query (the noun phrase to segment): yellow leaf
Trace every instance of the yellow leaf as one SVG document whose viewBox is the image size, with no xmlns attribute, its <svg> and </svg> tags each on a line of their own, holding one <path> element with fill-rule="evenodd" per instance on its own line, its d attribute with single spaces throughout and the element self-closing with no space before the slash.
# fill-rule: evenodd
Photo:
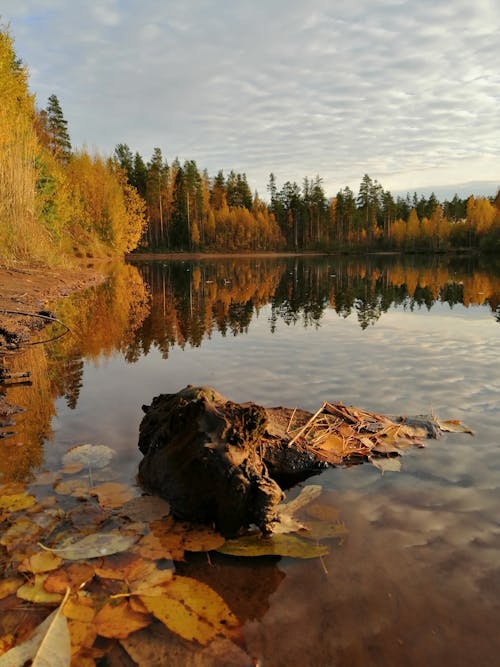
<svg viewBox="0 0 500 667">
<path fill-rule="evenodd" d="M 388 457 L 378 458 L 370 457 L 369 461 L 383 473 L 388 471 L 391 472 L 399 472 L 401 469 L 401 461 L 400 457 Z"/>
<path fill-rule="evenodd" d="M 16 578 L 4 579 L 0 580 L 0 600 L 5 598 L 15 593 L 18 589 L 24 582 L 24 580 L 18 577 Z"/>
<path fill-rule="evenodd" d="M 148 610 L 169 629 L 185 639 L 198 641 L 201 645 L 206 645 L 219 635 L 229 635 L 233 629 L 239 626 L 238 620 L 220 596 L 211 588 L 203 583 L 191 578 L 176 576 L 164 589 L 166 593 L 162 596 L 153 596 L 141 595 L 140 599 Z"/>
<path fill-rule="evenodd" d="M 15 512 L 26 509 L 36 504 L 36 497 L 22 493 L 0 496 L 0 511 L 4 511 Z"/>
<path fill-rule="evenodd" d="M 118 604 L 107 603 L 96 615 L 94 619 L 94 623 L 97 633 L 103 637 L 120 639 L 125 638 L 130 634 L 150 624 L 151 620 L 150 616 L 132 610 L 128 601 L 124 601 Z"/>
<path fill-rule="evenodd" d="M 78 621 L 84 623 L 90 623 L 93 619 L 95 615 L 95 610 L 92 605 L 93 601 L 91 596 L 78 596 L 69 598 L 64 607 L 63 612 L 66 617 L 70 620 Z"/>
<path fill-rule="evenodd" d="M 329 551 L 327 547 L 323 545 L 315 545 L 294 535 L 288 534 L 274 534 L 268 537 L 264 537 L 260 534 L 244 536 L 233 540 L 228 540 L 218 551 L 228 555 L 249 557 L 266 556 L 285 556 L 305 559 L 314 558 L 326 555 Z"/>
<path fill-rule="evenodd" d="M 45 590 L 44 585 L 47 575 L 45 574 L 36 574 L 33 581 L 25 584 L 17 590 L 17 596 L 22 599 L 39 604 L 57 604 L 61 602 L 62 596 L 61 594 L 51 593 Z"/>
<path fill-rule="evenodd" d="M 8 633 L 0 638 L 0 656 L 2 655 L 14 647 L 15 643 L 15 638 L 12 633 Z"/>
<path fill-rule="evenodd" d="M 438 420 L 439 428 L 443 431 L 457 433 L 466 433 L 474 435 L 473 431 L 469 428 L 461 423 L 457 420 L 448 420 L 442 421 Z"/>
<path fill-rule="evenodd" d="M 61 565 L 62 559 L 54 553 L 46 551 L 41 551 L 34 554 L 25 560 L 19 565 L 18 570 L 20 572 L 30 572 L 35 574 L 49 571 L 57 569 Z"/>
<path fill-rule="evenodd" d="M 71 644 L 71 654 L 73 655 L 83 648 L 91 648 L 97 636 L 97 632 L 93 623 L 76 620 L 68 620 L 68 626 Z"/>
<path fill-rule="evenodd" d="M 17 667 L 32 660 L 32 667 L 68 667 L 71 659 L 70 650 L 70 640 L 66 618 L 61 612 L 65 602 L 65 598 L 59 608 L 50 614 L 38 627 L 29 639 L 9 651 L 0 657 L 0 667 Z"/>
</svg>

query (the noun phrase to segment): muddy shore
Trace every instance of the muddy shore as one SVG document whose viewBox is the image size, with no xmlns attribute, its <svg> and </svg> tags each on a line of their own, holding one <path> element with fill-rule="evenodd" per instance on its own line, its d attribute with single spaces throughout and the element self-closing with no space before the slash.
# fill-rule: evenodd
<svg viewBox="0 0 500 667">
<path fill-rule="evenodd" d="M 102 265 L 90 265 L 82 263 L 71 268 L 64 268 L 0 267 L 0 358 L 8 349 L 14 349 L 18 343 L 27 342 L 34 329 L 38 330 L 44 321 L 38 318 L 26 317 L 20 313 L 28 313 L 37 314 L 49 310 L 52 302 L 71 293 L 101 283 L 105 278 L 105 273 L 102 269 Z"/>
</svg>

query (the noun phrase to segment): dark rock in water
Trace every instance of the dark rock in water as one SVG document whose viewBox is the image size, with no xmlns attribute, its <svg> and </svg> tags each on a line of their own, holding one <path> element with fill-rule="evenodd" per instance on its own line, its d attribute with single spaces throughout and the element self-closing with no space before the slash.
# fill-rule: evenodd
<svg viewBox="0 0 500 667">
<path fill-rule="evenodd" d="M 275 506 L 284 498 L 281 488 L 270 476 L 260 451 L 261 441 L 266 429 L 267 415 L 265 408 L 252 403 L 238 404 L 226 399 L 211 388 L 189 386 L 177 393 L 160 395 L 154 398 L 151 406 L 143 406 L 145 414 L 140 426 L 139 448 L 144 455 L 139 468 L 139 479 L 142 485 L 170 501 L 173 515 L 181 519 L 214 524 L 226 536 L 235 535 L 241 527 L 255 524 L 264 532 L 268 532 L 275 517 Z"/>
</svg>

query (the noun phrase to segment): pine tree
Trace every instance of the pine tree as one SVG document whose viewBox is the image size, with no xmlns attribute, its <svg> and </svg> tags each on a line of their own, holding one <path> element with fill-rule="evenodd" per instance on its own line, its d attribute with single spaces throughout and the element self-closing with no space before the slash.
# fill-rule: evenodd
<svg viewBox="0 0 500 667">
<path fill-rule="evenodd" d="M 72 151 L 71 143 L 67 127 L 68 124 L 64 117 L 60 103 L 56 95 L 52 94 L 48 99 L 48 104 L 46 110 L 46 117 L 47 129 L 49 137 L 49 147 L 58 160 L 62 162 L 67 163 L 71 157 Z"/>
</svg>

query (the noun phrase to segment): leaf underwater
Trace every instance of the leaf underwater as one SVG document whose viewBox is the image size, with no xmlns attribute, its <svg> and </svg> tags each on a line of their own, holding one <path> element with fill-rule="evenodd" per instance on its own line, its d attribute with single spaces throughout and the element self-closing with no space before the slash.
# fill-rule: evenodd
<svg viewBox="0 0 500 667">
<path fill-rule="evenodd" d="M 5 510 L 5 511 L 14 512 L 20 511 L 26 509 L 35 505 L 36 501 L 35 497 L 22 493 L 17 494 L 7 495 L 0 496 L 0 511 Z"/>
<path fill-rule="evenodd" d="M 216 550 L 227 555 L 247 557 L 272 556 L 280 556 L 306 559 L 315 558 L 327 555 L 329 551 L 328 547 L 324 545 L 317 545 L 292 534 L 274 534 L 268 537 L 264 537 L 260 534 L 255 534 L 241 537 L 233 540 L 229 540 L 221 547 Z"/>
<path fill-rule="evenodd" d="M 68 590 L 60 606 L 43 621 L 28 640 L 10 650 L 0 657 L 0 667 L 20 667 L 32 659 L 32 667 L 69 667 L 71 660 L 71 651 L 70 638 L 67 621 L 63 613 L 63 608 L 69 594 Z"/>
<path fill-rule="evenodd" d="M 190 641 L 194 640 L 203 645 L 207 644 L 219 635 L 229 636 L 239 625 L 239 621 L 218 593 L 206 584 L 197 580 L 181 576 L 175 576 L 164 588 L 165 596 L 153 596 L 143 595 L 139 598 L 147 609 L 168 628 L 185 639 Z"/>
<path fill-rule="evenodd" d="M 115 454 L 114 450 L 104 445 L 83 444 L 72 447 L 63 457 L 63 463 L 65 467 L 74 464 L 78 464 L 95 469 L 103 468 L 107 466 Z"/>
<path fill-rule="evenodd" d="M 105 556 L 124 551 L 132 546 L 137 540 L 139 536 L 133 535 L 129 535 L 117 532 L 103 532 L 89 535 L 75 542 L 54 548 L 43 547 L 46 549 L 53 552 L 67 560 L 82 560 Z"/>
<path fill-rule="evenodd" d="M 321 494 L 322 488 L 320 485 L 310 485 L 303 488 L 298 496 L 291 501 L 277 505 L 276 510 L 278 517 L 277 523 L 273 524 L 273 534 L 283 534 L 298 531 L 306 527 L 295 516 L 296 512 L 317 498 Z"/>
<path fill-rule="evenodd" d="M 445 421 L 438 420 L 438 424 L 441 430 L 446 432 L 459 433 L 467 433 L 471 435 L 474 435 L 473 431 L 469 428 L 457 420 L 443 420 Z"/>
</svg>

